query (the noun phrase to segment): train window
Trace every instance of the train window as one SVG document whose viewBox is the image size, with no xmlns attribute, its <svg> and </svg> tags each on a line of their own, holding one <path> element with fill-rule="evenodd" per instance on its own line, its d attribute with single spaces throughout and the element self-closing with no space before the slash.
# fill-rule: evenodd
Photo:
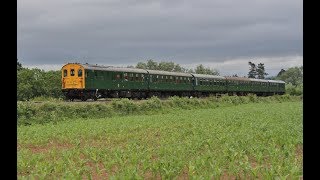
<svg viewBox="0 0 320 180">
<path fill-rule="evenodd" d="M 139 74 L 136 74 L 136 81 L 139 81 Z"/>
<path fill-rule="evenodd" d="M 66 77 L 67 76 L 67 72 L 66 68 L 63 72 L 63 76 Z"/>
<path fill-rule="evenodd" d="M 128 73 L 124 73 L 123 76 L 124 79 L 127 80 L 128 80 Z"/>
<path fill-rule="evenodd" d="M 78 77 L 82 77 L 82 69 L 79 69 L 78 72 Z"/>
<path fill-rule="evenodd" d="M 76 70 L 72 69 L 71 68 L 70 75 L 72 76 L 76 75 L 74 74 L 75 72 L 74 71 Z"/>
<path fill-rule="evenodd" d="M 85 71 L 85 77 L 88 77 L 88 71 Z"/>
<path fill-rule="evenodd" d="M 130 81 L 134 81 L 134 74 L 132 73 L 129 74 L 129 79 Z"/>
<path fill-rule="evenodd" d="M 120 78 L 120 74 L 116 74 L 115 77 L 116 80 L 119 80 Z"/>
</svg>

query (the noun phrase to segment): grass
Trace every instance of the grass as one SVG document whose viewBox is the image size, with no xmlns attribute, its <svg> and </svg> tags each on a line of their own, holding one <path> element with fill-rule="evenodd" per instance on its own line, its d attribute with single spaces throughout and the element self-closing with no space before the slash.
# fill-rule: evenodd
<svg viewBox="0 0 320 180">
<path fill-rule="evenodd" d="M 166 114 L 142 115 L 92 119 L 84 118 L 78 118 L 57 123 L 38 124 L 18 127 L 18 179 L 25 179 L 34 178 L 47 179 L 57 178 L 62 179 L 78 179 L 82 178 L 105 179 L 183 179 L 187 178 L 198 179 L 223 178 L 232 179 L 239 178 L 243 179 L 252 178 L 273 179 L 277 177 L 281 179 L 299 179 L 302 175 L 302 102 L 269 102 L 267 103 L 250 103 L 237 106 L 223 107 L 217 107 L 213 109 L 198 109 L 188 110 L 178 109 Z"/>
<path fill-rule="evenodd" d="M 17 105 L 18 125 L 31 125 L 36 124 L 57 123 L 59 122 L 77 118 L 98 118 L 122 116 L 147 114 L 151 115 L 153 114 L 170 113 L 180 109 L 198 109 L 224 107 L 254 102 L 257 103 L 284 102 L 293 101 L 300 101 L 301 97 L 285 95 L 281 96 L 277 95 L 268 97 L 258 97 L 254 95 L 242 96 L 227 96 L 225 95 L 220 98 L 213 97 L 205 98 L 193 98 L 191 99 L 187 98 L 171 97 L 166 100 L 160 100 L 159 98 L 153 97 L 147 100 L 141 101 L 134 101 L 127 99 L 113 99 L 112 101 L 102 102 L 78 102 L 48 101 L 36 102 L 32 101 L 28 102 L 17 101 Z"/>
</svg>

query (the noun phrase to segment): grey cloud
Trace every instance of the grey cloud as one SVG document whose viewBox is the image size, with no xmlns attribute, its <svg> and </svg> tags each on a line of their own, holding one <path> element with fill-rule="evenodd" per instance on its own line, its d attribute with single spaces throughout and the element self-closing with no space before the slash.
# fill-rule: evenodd
<svg viewBox="0 0 320 180">
<path fill-rule="evenodd" d="M 87 59 L 88 63 L 134 64 L 139 60 L 145 60 L 151 58 L 159 60 L 169 59 L 181 64 L 187 64 L 195 61 L 204 62 L 221 62 L 232 59 L 259 57 L 273 57 L 302 55 L 302 0 L 286 0 L 282 1 L 274 0 L 255 1 L 251 0 L 235 1 L 227 0 L 221 1 L 203 0 L 199 1 L 139 0 L 119 0 L 108 1 L 88 0 L 50 1 L 32 0 L 26 1 L 18 0 L 18 57 L 25 64 L 60 64 L 70 59 Z"/>
</svg>

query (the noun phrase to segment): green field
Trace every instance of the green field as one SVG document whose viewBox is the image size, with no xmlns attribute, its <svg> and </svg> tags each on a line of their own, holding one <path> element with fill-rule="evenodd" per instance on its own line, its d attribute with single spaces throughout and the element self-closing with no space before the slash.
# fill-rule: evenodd
<svg viewBox="0 0 320 180">
<path fill-rule="evenodd" d="M 218 107 L 211 109 L 176 110 L 166 114 L 142 115 L 134 115 L 96 119 L 80 118 L 55 123 L 39 124 L 18 127 L 18 179 L 37 177 L 44 179 L 53 178 L 66 179 L 78 179 L 82 178 L 95 179 L 162 179 L 180 179 L 191 178 L 200 179 L 221 178 L 232 179 L 239 178 L 244 179 L 251 178 L 279 178 L 299 179 L 302 175 L 302 154 L 303 150 L 302 115 L 302 101 L 297 102 L 284 102 L 252 103 L 226 107 Z"/>
</svg>

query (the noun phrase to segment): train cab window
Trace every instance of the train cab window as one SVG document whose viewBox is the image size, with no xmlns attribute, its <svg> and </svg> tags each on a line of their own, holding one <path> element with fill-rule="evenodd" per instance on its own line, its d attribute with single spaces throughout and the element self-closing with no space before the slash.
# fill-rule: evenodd
<svg viewBox="0 0 320 180">
<path fill-rule="evenodd" d="M 72 76 L 76 75 L 75 74 L 75 70 L 73 69 L 71 69 L 70 74 Z"/>
<path fill-rule="evenodd" d="M 139 74 L 136 74 L 136 81 L 139 81 Z"/>
<path fill-rule="evenodd" d="M 78 72 L 78 77 L 82 77 L 82 69 L 79 69 Z"/>
<path fill-rule="evenodd" d="M 67 76 L 67 72 L 66 68 L 63 72 L 63 76 L 66 77 Z"/>
<path fill-rule="evenodd" d="M 85 71 L 85 77 L 88 77 L 88 71 Z"/>
</svg>

